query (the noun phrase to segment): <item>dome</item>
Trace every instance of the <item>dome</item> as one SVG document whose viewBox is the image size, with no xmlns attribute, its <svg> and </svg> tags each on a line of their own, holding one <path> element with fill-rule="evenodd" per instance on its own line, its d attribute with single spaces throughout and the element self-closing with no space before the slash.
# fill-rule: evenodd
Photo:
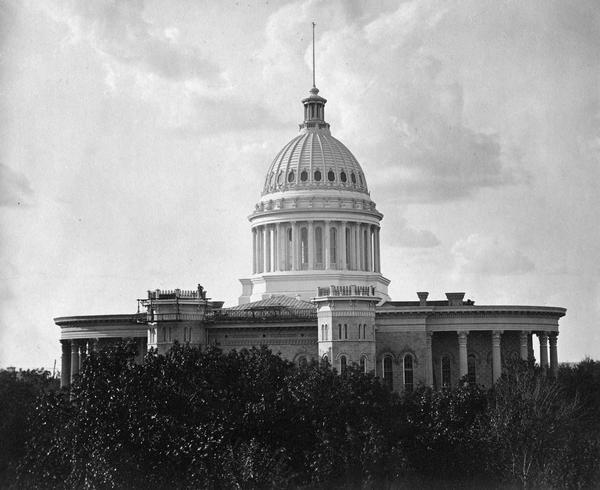
<svg viewBox="0 0 600 490">
<path fill-rule="evenodd" d="M 366 179 L 358 162 L 346 146 L 330 134 L 329 125 L 324 119 L 324 107 L 327 100 L 318 95 L 319 90 L 313 86 L 308 97 L 302 100 L 304 107 L 304 121 L 300 126 L 301 133 L 282 148 L 269 167 L 264 184 L 263 195 L 290 190 L 323 189 L 345 190 L 369 194 Z"/>
<path fill-rule="evenodd" d="M 354 191 L 369 194 L 364 174 L 357 160 L 344 144 L 329 134 L 328 130 L 318 129 L 316 130 L 305 130 L 285 145 L 272 162 L 267 173 L 263 193 L 266 194 L 289 190 L 314 189 L 330 189 Z"/>
</svg>

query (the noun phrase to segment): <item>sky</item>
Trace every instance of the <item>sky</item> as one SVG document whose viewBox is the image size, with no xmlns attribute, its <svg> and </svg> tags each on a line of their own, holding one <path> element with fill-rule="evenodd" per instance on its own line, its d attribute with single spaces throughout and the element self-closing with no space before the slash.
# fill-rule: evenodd
<svg viewBox="0 0 600 490">
<path fill-rule="evenodd" d="M 301 101 L 311 87 L 311 22 L 316 22 L 316 77 L 333 135 L 350 149 L 364 168 L 373 201 L 384 215 L 381 236 L 383 274 L 391 280 L 390 295 L 397 300 L 416 299 L 416 291 L 430 291 L 430 298 L 442 299 L 446 291 L 463 291 L 478 304 L 517 304 L 567 307 L 567 316 L 560 321 L 559 361 L 578 361 L 587 355 L 600 360 L 600 23 L 600 3 L 595 0 L 438 0 L 386 1 L 310 0 L 285 2 L 205 1 L 66 1 L 0 0 L 0 367 L 49 368 L 60 364 L 59 328 L 52 321 L 58 316 L 136 312 L 136 301 L 150 289 L 193 289 L 201 282 L 212 298 L 235 306 L 242 289 L 237 279 L 251 274 L 251 234 L 247 218 L 260 198 L 264 176 L 276 152 L 297 134 L 302 115 Z"/>
</svg>

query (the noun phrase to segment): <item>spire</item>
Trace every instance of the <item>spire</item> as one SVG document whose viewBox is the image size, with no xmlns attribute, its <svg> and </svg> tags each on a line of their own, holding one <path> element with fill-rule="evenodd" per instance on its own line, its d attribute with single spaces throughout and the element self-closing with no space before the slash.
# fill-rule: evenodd
<svg viewBox="0 0 600 490">
<path fill-rule="evenodd" d="M 308 97 L 302 100 L 304 107 L 304 122 L 300 126 L 300 130 L 324 130 L 329 131 L 329 124 L 325 122 L 324 115 L 324 107 L 327 100 L 319 95 L 318 96 L 319 90 L 316 86 L 316 74 L 315 51 L 315 29 L 316 23 L 312 21 L 312 79 L 313 85 L 309 92 L 310 94 Z"/>
</svg>

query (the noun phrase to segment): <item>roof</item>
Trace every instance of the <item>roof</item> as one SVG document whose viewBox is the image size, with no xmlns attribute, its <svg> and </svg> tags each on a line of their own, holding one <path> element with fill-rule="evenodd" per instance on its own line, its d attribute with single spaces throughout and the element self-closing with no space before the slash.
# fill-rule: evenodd
<svg viewBox="0 0 600 490">
<path fill-rule="evenodd" d="M 297 299 L 283 295 L 277 295 L 269 298 L 232 307 L 225 309 L 228 310 L 279 310 L 283 309 L 288 310 L 310 310 L 308 309 L 316 310 L 316 307 L 313 303 Z"/>
</svg>

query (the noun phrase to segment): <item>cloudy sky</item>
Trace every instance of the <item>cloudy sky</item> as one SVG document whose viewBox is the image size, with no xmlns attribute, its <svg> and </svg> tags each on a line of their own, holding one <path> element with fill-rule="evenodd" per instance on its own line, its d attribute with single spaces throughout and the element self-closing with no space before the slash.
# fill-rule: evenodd
<svg viewBox="0 0 600 490">
<path fill-rule="evenodd" d="M 445 291 L 463 291 L 478 304 L 514 304 L 564 306 L 569 312 L 561 322 L 559 359 L 577 361 L 587 354 L 600 359 L 600 169 L 600 4 L 596 0 L 558 1 L 439 0 L 387 1 L 310 0 L 293 2 L 199 1 L 0 1 L 0 366 L 50 367 L 59 356 L 59 332 L 52 319 L 57 316 L 133 312 L 147 289 L 205 286 L 212 297 L 235 305 L 241 289 L 237 279 L 249 275 L 251 239 L 247 218 L 259 196 L 265 171 L 277 151 L 296 134 L 302 114 L 300 100 L 311 86 L 310 22 L 317 22 L 317 84 L 328 101 L 326 114 L 334 135 L 348 146 L 364 167 L 372 197 L 385 215 L 382 232 L 382 265 L 393 299 L 416 299 L 415 291 L 430 291 L 431 298 L 442 298 Z"/>
</svg>

